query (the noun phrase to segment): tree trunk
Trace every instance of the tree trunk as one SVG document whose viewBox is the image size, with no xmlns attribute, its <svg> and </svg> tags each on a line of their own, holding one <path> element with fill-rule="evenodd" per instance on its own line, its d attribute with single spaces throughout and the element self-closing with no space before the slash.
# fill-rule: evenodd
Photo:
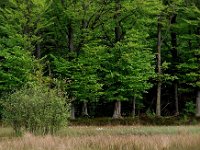
<svg viewBox="0 0 200 150">
<path fill-rule="evenodd" d="M 159 81 L 157 87 L 157 99 L 156 110 L 156 114 L 157 116 L 161 116 L 161 85 L 162 85 L 161 81 Z"/>
<path fill-rule="evenodd" d="M 196 100 L 196 117 L 200 117 L 200 90 L 198 90 Z"/>
<path fill-rule="evenodd" d="M 160 20 L 161 22 L 161 16 L 159 16 L 158 21 L 158 25 L 157 30 L 158 34 L 157 49 L 157 62 L 158 74 L 158 78 L 157 93 L 157 99 L 156 110 L 156 114 L 157 116 L 161 116 L 161 87 L 162 83 L 161 78 L 162 73 L 161 66 L 161 46 L 162 42 L 161 35 L 161 25 Z"/>
<path fill-rule="evenodd" d="M 88 26 L 88 22 L 86 18 L 88 17 L 83 17 L 82 22 L 81 30 L 80 34 L 81 34 L 79 38 L 79 41 L 76 48 L 77 50 L 77 55 L 80 55 L 80 52 L 86 41 L 87 31 L 88 30 L 86 30 Z M 87 12 L 89 8 L 89 4 L 85 1 L 82 2 L 83 15 L 86 16 L 87 16 Z"/>
<path fill-rule="evenodd" d="M 86 2 L 83 2 L 82 7 L 84 12 L 84 16 L 88 15 L 86 14 L 88 13 L 86 13 L 89 8 L 87 3 L 86 5 Z M 86 29 L 88 24 L 87 20 L 84 18 L 82 21 L 83 30 L 84 29 Z"/>
<path fill-rule="evenodd" d="M 48 61 L 47 60 L 48 73 L 49 77 L 51 77 L 52 79 L 52 74 L 50 62 Z"/>
<path fill-rule="evenodd" d="M 42 58 L 41 57 L 41 51 L 40 44 L 36 44 L 35 51 L 35 57 L 38 59 Z"/>
<path fill-rule="evenodd" d="M 114 17 L 115 23 L 115 41 L 118 42 L 121 40 L 121 28 L 119 20 L 118 20 L 120 16 L 121 2 L 121 0 L 115 0 L 115 13 Z M 113 118 L 122 118 L 121 113 L 121 101 L 116 101 L 115 104 L 113 116 Z"/>
<path fill-rule="evenodd" d="M 121 35 L 122 35 L 120 23 L 118 19 L 120 16 L 120 12 L 119 12 L 121 8 L 121 5 L 120 0 L 115 0 L 115 8 L 116 14 L 114 15 L 115 23 L 116 23 L 115 28 L 115 38 L 116 42 L 120 41 L 121 39 Z"/>
<path fill-rule="evenodd" d="M 75 119 L 75 107 L 73 103 L 71 103 L 71 117 L 69 118 L 74 119 Z"/>
<path fill-rule="evenodd" d="M 82 116 L 86 117 L 90 116 L 88 114 L 87 102 L 83 102 L 82 111 Z"/>
<path fill-rule="evenodd" d="M 172 75 L 174 75 L 175 76 L 177 72 L 176 66 L 178 63 L 178 58 L 177 43 L 177 35 L 175 31 L 174 31 L 172 27 L 171 32 L 171 42 L 172 50 L 171 48 L 172 60 Z M 175 114 L 178 115 L 179 115 L 178 98 L 178 82 L 176 79 L 173 83 L 174 88 L 174 92 L 175 106 L 175 110 L 176 110 Z M 171 17 L 171 23 L 172 25 L 176 24 L 176 22 L 177 14 L 173 14 Z"/>
<path fill-rule="evenodd" d="M 136 109 L 135 105 L 136 97 L 134 96 L 133 101 L 132 105 L 133 103 L 132 114 L 133 119 L 134 118 L 136 113 Z"/>
<path fill-rule="evenodd" d="M 122 118 L 121 113 L 121 101 L 116 101 L 115 104 L 113 116 L 113 118 L 117 118 L 115 119 L 119 118 Z"/>
<path fill-rule="evenodd" d="M 73 36 L 74 32 L 73 31 L 72 23 L 70 22 L 69 21 L 68 28 L 68 38 L 67 36 L 68 40 L 68 48 L 70 52 L 74 51 L 74 42 L 73 39 L 74 41 Z"/>
<path fill-rule="evenodd" d="M 179 105 L 178 92 L 178 85 L 175 81 L 174 86 L 175 96 L 174 94 L 175 98 L 175 105 L 176 111 L 175 115 L 179 115 Z"/>
</svg>

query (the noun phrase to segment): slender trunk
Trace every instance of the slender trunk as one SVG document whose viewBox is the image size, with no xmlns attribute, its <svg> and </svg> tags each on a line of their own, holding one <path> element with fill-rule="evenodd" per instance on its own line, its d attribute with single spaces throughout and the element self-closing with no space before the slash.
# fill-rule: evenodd
<svg viewBox="0 0 200 150">
<path fill-rule="evenodd" d="M 71 99 L 70 108 L 71 106 L 70 117 L 71 119 L 75 119 L 75 107 L 74 100 L 75 102 L 75 97 L 72 97 Z"/>
<path fill-rule="evenodd" d="M 157 93 L 157 99 L 156 110 L 156 114 L 157 116 L 161 116 L 161 88 L 162 84 L 161 77 L 162 73 L 161 66 L 161 46 L 162 42 L 161 39 L 162 41 L 161 36 L 161 25 L 160 20 L 161 22 L 161 16 L 159 16 L 158 21 L 158 25 L 157 30 L 158 34 L 157 49 L 157 62 L 158 74 L 158 78 Z"/>
<path fill-rule="evenodd" d="M 35 50 L 35 57 L 38 59 L 42 58 L 41 57 L 41 51 L 40 44 L 37 44 Z"/>
<path fill-rule="evenodd" d="M 86 117 L 89 116 L 88 113 L 87 102 L 84 101 L 83 103 L 82 110 L 82 116 Z"/>
<path fill-rule="evenodd" d="M 89 8 L 88 5 L 84 2 L 83 1 L 82 7 L 84 12 L 84 16 L 88 15 L 86 14 L 88 13 L 86 13 Z M 88 24 L 87 20 L 84 18 L 82 21 L 83 30 L 84 29 L 86 29 Z"/>
<path fill-rule="evenodd" d="M 120 12 L 119 12 L 121 8 L 120 0 L 116 0 L 115 3 L 115 11 L 116 13 L 114 17 L 116 25 L 115 28 L 115 38 L 116 42 L 117 42 L 121 40 L 121 34 L 122 36 L 121 28 L 119 20 L 118 20 L 120 16 Z"/>
<path fill-rule="evenodd" d="M 121 113 L 121 101 L 116 101 L 115 104 L 113 116 L 113 118 L 117 119 L 118 118 L 122 118 Z"/>
<path fill-rule="evenodd" d="M 47 61 L 48 71 L 49 77 L 53 77 L 52 76 L 51 66 L 49 61 Z"/>
<path fill-rule="evenodd" d="M 133 104 L 132 113 L 132 117 L 134 118 L 136 113 L 136 109 L 135 105 L 136 97 L 134 95 L 132 106 Z"/>
<path fill-rule="evenodd" d="M 162 84 L 159 80 L 157 87 L 157 99 L 156 110 L 156 114 L 157 116 L 161 116 L 161 86 Z"/>
<path fill-rule="evenodd" d="M 171 32 L 171 42 L 172 50 L 171 48 L 172 60 L 172 75 L 176 76 L 177 71 L 176 66 L 178 63 L 178 58 L 177 43 L 177 35 L 175 31 L 174 31 L 172 27 Z M 179 115 L 178 98 L 178 82 L 176 79 L 173 83 L 174 91 L 175 108 L 176 112 L 174 113 L 177 115 Z M 173 14 L 171 17 L 171 23 L 172 25 L 176 24 L 176 22 L 177 14 Z"/>
<path fill-rule="evenodd" d="M 75 107 L 73 103 L 71 103 L 71 117 L 69 118 L 74 119 L 75 119 Z"/>
<path fill-rule="evenodd" d="M 138 110 L 137 113 L 138 111 L 138 116 L 140 116 L 141 112 L 141 110 L 139 108 Z"/>
<path fill-rule="evenodd" d="M 74 34 L 73 31 L 72 23 L 70 22 L 68 25 L 68 48 L 70 52 L 73 51 L 74 51 L 74 47 L 73 34 Z"/>
<path fill-rule="evenodd" d="M 179 115 L 179 105 L 178 92 L 178 85 L 175 81 L 174 86 L 175 96 L 174 94 L 175 98 L 175 105 L 176 111 L 175 115 Z"/>
<path fill-rule="evenodd" d="M 171 51 L 173 59 L 173 60 L 177 61 L 174 59 L 177 59 L 178 55 L 177 48 L 177 33 L 173 30 L 175 29 L 171 28 L 171 45 L 172 47 Z M 176 23 L 176 19 L 177 15 L 175 14 L 174 13 L 171 17 L 171 25 L 177 24 Z"/>
<path fill-rule="evenodd" d="M 86 3 L 88 2 L 83 1 L 82 4 L 83 14 L 84 16 L 82 20 L 81 33 L 79 34 L 81 34 L 79 38 L 79 41 L 76 48 L 77 50 L 77 54 L 79 55 L 82 48 L 84 46 L 87 34 L 87 29 L 86 31 L 88 24 L 88 22 L 86 18 L 88 17 L 86 17 L 87 15 L 87 11 L 89 8 L 89 4 Z"/>
<path fill-rule="evenodd" d="M 121 40 L 121 28 L 119 20 L 118 20 L 120 16 L 121 2 L 121 0 L 115 0 L 115 13 L 114 17 L 115 23 L 115 41 L 118 42 Z M 115 104 L 113 116 L 113 118 L 119 118 L 123 117 L 121 115 L 121 101 L 116 101 Z"/>
<path fill-rule="evenodd" d="M 196 100 L 196 117 L 200 117 L 200 90 L 198 90 Z"/>
</svg>

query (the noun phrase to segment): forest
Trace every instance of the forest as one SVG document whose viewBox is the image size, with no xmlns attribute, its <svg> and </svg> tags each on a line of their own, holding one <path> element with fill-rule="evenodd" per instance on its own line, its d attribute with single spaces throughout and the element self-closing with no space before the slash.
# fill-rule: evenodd
<svg viewBox="0 0 200 150">
<path fill-rule="evenodd" d="M 133 150 L 198 150 L 200 138 L 200 0 L 0 0 L 0 150 Z"/>
<path fill-rule="evenodd" d="M 0 0 L 0 7 L 0 116 L 9 122 L 15 124 L 14 128 L 17 128 L 16 123 L 19 117 L 23 120 L 23 113 L 28 114 L 25 119 L 30 126 L 32 120 L 30 116 L 42 113 L 52 119 L 57 123 L 61 123 L 62 118 L 69 118 L 73 119 L 81 117 L 109 117 L 116 118 L 131 117 L 143 115 L 160 116 L 200 116 L 200 0 Z M 29 126 L 31 131 L 36 130 L 36 127 Z M 59 116 L 52 118 L 51 114 Z M 64 114 L 64 110 L 71 113 Z M 33 112 L 29 113 L 32 108 Z M 43 103 L 45 107 L 43 111 Z M 46 122 L 48 125 L 48 118 Z"/>
</svg>

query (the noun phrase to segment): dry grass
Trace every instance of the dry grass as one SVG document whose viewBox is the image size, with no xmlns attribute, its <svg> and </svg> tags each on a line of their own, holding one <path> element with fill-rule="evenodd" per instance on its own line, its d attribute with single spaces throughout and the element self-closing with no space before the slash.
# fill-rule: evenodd
<svg viewBox="0 0 200 150">
<path fill-rule="evenodd" d="M 196 126 L 192 126 L 188 127 L 102 127 L 73 127 L 60 131 L 59 135 L 53 136 L 48 135 L 46 136 L 34 136 L 28 133 L 21 137 L 9 139 L 1 138 L 0 143 L 0 150 L 199 150 L 200 141 L 200 137 L 199 130 L 200 132 L 200 127 Z"/>
</svg>

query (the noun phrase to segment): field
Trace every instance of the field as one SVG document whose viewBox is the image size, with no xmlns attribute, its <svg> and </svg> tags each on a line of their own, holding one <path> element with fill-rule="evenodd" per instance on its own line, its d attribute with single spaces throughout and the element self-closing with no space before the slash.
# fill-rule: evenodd
<svg viewBox="0 0 200 150">
<path fill-rule="evenodd" d="M 0 150 L 200 150 L 200 126 L 116 126 L 94 127 L 80 126 L 78 127 L 69 127 L 65 129 L 60 130 L 57 134 L 53 136 L 49 135 L 43 136 L 35 136 L 26 132 L 22 137 L 15 137 L 13 131 L 9 128 L 0 128 Z"/>
</svg>

